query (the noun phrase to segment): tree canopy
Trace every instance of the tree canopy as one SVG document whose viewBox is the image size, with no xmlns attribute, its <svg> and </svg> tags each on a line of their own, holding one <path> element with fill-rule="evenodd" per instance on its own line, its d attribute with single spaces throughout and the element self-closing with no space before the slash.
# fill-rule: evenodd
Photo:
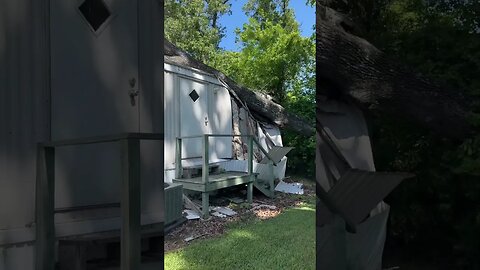
<svg viewBox="0 0 480 270">
<path fill-rule="evenodd" d="M 165 38 L 175 44 L 179 47 L 187 51 L 199 60 L 207 63 L 212 59 L 219 48 L 220 41 L 224 35 L 225 29 L 219 22 L 219 16 L 231 13 L 231 6 L 228 0 L 165 0 Z"/>
</svg>

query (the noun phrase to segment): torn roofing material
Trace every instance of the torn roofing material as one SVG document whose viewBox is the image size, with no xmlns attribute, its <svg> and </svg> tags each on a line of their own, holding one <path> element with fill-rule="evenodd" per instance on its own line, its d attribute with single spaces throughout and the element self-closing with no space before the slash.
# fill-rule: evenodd
<svg viewBox="0 0 480 270">
<path fill-rule="evenodd" d="M 266 164 L 272 161 L 275 164 L 279 163 L 283 157 L 293 149 L 293 147 L 286 147 L 278 146 L 274 146 L 268 151 L 269 157 L 264 157 L 260 162 L 260 164 Z"/>
<path fill-rule="evenodd" d="M 353 224 L 360 224 L 368 215 L 371 210 L 380 202 L 399 184 L 405 179 L 413 177 L 413 174 L 405 173 L 371 172 L 355 169 L 349 169 L 338 181 L 327 194 L 329 199 L 342 214 L 346 220 L 353 222 Z M 332 215 L 327 212 L 327 207 L 322 204 L 319 210 L 320 215 L 317 221 L 317 226 L 321 226 L 330 222 Z"/>
</svg>

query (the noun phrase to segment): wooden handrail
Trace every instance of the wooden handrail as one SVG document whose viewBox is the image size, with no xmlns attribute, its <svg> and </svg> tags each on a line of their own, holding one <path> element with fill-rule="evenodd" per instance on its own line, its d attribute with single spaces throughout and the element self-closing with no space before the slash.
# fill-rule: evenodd
<svg viewBox="0 0 480 270">
<path fill-rule="evenodd" d="M 102 143 L 120 141 L 122 150 L 122 173 L 121 190 L 122 196 L 120 205 L 122 218 L 121 231 L 121 269 L 139 269 L 141 256 L 140 251 L 141 226 L 140 171 L 140 140 L 164 140 L 164 135 L 157 133 L 125 133 L 116 135 L 92 137 L 39 143 L 37 149 L 37 172 L 35 198 L 36 202 L 36 270 L 49 270 L 54 268 L 55 252 L 55 224 L 54 220 L 55 212 L 55 151 L 56 147 Z"/>
<path fill-rule="evenodd" d="M 81 138 L 64 140 L 52 141 L 40 143 L 40 146 L 47 147 L 52 147 L 71 146 L 78 145 L 93 144 L 111 142 L 127 139 L 150 140 L 164 140 L 164 133 L 122 133 L 122 134 L 102 136 L 97 136 Z"/>
<path fill-rule="evenodd" d="M 229 134 L 205 134 L 203 135 L 189 136 L 177 137 L 176 140 L 175 172 L 176 178 L 181 178 L 183 168 L 181 163 L 182 157 L 182 140 L 186 139 L 201 138 L 205 138 L 203 139 L 202 170 L 202 182 L 208 183 L 208 151 L 209 153 L 208 145 L 208 141 L 209 137 L 246 137 L 249 141 L 252 140 L 266 157 L 276 166 L 278 163 L 274 161 L 270 155 L 253 135 Z M 250 144 L 248 143 L 249 148 L 248 152 L 252 153 L 252 158 L 250 162 L 250 154 L 249 155 L 249 163 L 252 162 L 253 167 L 253 144 L 250 150 Z M 207 170 L 206 175 L 203 171 Z M 207 166 L 204 165 L 207 164 Z"/>
</svg>

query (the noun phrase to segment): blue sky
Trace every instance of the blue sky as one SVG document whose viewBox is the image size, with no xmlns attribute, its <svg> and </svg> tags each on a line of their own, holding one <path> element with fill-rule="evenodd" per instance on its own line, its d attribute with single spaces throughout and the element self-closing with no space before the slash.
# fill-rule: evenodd
<svg viewBox="0 0 480 270">
<path fill-rule="evenodd" d="M 243 24 L 248 22 L 248 18 L 241 9 L 247 0 L 232 0 L 232 15 L 225 15 L 220 18 L 220 23 L 226 27 L 226 35 L 222 40 L 219 47 L 229 50 L 237 51 L 240 49 L 239 44 L 234 43 L 236 37 L 234 32 L 236 28 L 242 28 Z M 315 22 L 315 8 L 306 5 L 306 0 L 290 0 L 290 7 L 294 9 L 295 13 L 295 17 L 300 24 L 301 31 L 303 36 L 310 36 L 314 30 L 312 28 Z"/>
</svg>

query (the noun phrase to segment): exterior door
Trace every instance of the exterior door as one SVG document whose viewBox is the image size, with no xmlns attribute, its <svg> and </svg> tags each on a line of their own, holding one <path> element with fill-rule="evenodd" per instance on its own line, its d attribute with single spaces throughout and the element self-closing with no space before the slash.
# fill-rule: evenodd
<svg viewBox="0 0 480 270">
<path fill-rule="evenodd" d="M 208 99 L 207 84 L 179 77 L 180 99 L 179 97 L 180 107 L 180 137 L 191 136 L 196 136 L 211 133 L 211 130 L 208 115 Z M 196 138 L 192 139 L 184 139 L 182 143 L 182 158 L 188 158 L 201 157 L 203 152 L 203 138 Z"/>
<path fill-rule="evenodd" d="M 216 85 L 211 85 L 210 102 L 209 110 L 212 133 L 217 134 L 232 134 L 232 119 L 231 98 L 227 89 Z M 226 158 L 232 158 L 232 137 L 215 137 L 210 140 L 211 148 L 210 156 L 211 160 L 213 161 Z"/>
<path fill-rule="evenodd" d="M 51 70 L 51 115 L 52 119 L 51 132 L 52 140 L 72 139 L 93 136 L 111 135 L 121 133 L 139 131 L 139 104 L 142 93 L 138 91 L 138 46 L 137 1 L 125 0 L 50 0 Z M 56 154 L 56 207 L 65 207 L 118 202 L 121 181 L 120 160 L 120 149 L 117 142 L 100 144 L 59 148 Z"/>
</svg>

